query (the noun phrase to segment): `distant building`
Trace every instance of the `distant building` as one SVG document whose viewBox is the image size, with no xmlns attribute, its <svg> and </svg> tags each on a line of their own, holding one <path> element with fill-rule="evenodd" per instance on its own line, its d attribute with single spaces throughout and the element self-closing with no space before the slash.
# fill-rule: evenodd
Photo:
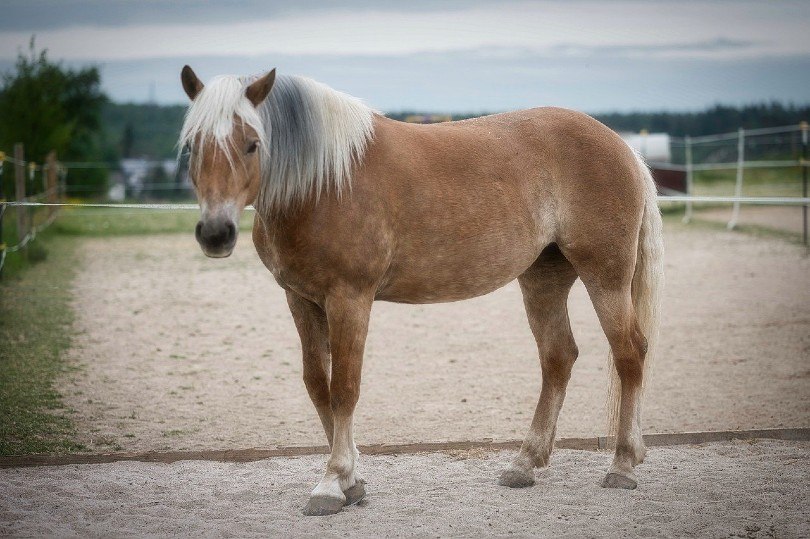
<svg viewBox="0 0 810 539">
<path fill-rule="evenodd" d="M 178 167 L 178 162 L 174 159 L 155 160 L 144 158 L 125 158 L 120 161 L 120 175 L 109 190 L 108 196 L 113 200 L 121 200 L 126 196 L 137 198 L 148 197 L 150 193 L 146 192 L 150 189 L 157 188 L 164 190 L 177 189 L 191 190 L 191 184 L 186 166 Z M 161 167 L 168 181 L 166 185 L 157 186 L 153 185 L 147 186 L 147 179 L 156 167 Z"/>
<path fill-rule="evenodd" d="M 643 131 L 639 133 L 620 133 L 620 135 L 630 147 L 639 152 L 645 159 L 648 163 L 667 163 L 671 162 L 670 136 L 668 133 L 649 133 Z"/>
<path fill-rule="evenodd" d="M 645 160 L 650 167 L 654 179 L 661 194 L 681 194 L 686 192 L 686 174 L 682 166 L 672 164 L 671 139 L 669 133 L 649 133 L 644 130 L 639 133 L 620 133 L 620 135 L 630 147 L 637 151 Z"/>
</svg>

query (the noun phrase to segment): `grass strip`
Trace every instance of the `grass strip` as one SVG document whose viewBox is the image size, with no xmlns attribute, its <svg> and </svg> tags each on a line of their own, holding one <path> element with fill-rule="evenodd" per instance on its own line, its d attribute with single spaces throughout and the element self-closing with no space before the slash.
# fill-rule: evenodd
<svg viewBox="0 0 810 539">
<path fill-rule="evenodd" d="M 71 294 L 71 282 L 76 272 L 75 239 L 61 237 L 49 231 L 39 236 L 31 246 L 28 257 L 18 256 L 0 284 L 0 455 L 65 452 L 79 450 L 84 447 L 72 441 L 74 430 L 60 395 L 54 388 L 56 379 L 67 370 L 63 355 L 70 345 L 73 317 L 70 304 Z M 30 261 L 33 252 L 38 259 L 48 259 L 45 263 L 34 263 Z"/>
</svg>

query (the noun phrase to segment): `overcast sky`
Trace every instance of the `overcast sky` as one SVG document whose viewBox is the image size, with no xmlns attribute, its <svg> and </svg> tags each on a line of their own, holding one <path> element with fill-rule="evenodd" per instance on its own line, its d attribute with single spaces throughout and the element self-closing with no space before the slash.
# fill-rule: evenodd
<svg viewBox="0 0 810 539">
<path fill-rule="evenodd" d="M 380 110 L 495 111 L 546 105 L 566 106 L 592 112 L 663 109 L 694 110 L 717 103 L 736 104 L 774 100 L 810 103 L 810 1 L 592 1 L 506 2 L 413 0 L 400 2 L 361 0 L 334 2 L 296 1 L 175 1 L 171 2 L 104 0 L 6 0 L 0 23 L 0 69 L 8 70 L 20 48 L 36 33 L 37 45 L 48 48 L 50 57 L 72 65 L 97 64 L 101 69 L 104 89 L 116 101 L 146 102 L 152 95 L 160 103 L 185 103 L 178 78 L 181 67 L 188 62 L 203 80 L 222 73 L 253 74 L 277 67 L 280 73 L 304 74 L 359 97 Z"/>
</svg>

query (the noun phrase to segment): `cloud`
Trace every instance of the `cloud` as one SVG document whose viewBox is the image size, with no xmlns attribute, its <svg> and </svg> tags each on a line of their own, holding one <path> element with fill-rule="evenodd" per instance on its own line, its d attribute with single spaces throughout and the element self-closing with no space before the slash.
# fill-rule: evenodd
<svg viewBox="0 0 810 539">
<path fill-rule="evenodd" d="M 243 0 L 226 2 L 214 0 L 174 0 L 170 1 L 148 0 L 131 1 L 121 0 L 3 0 L 3 15 L 0 19 L 0 30 L 22 30 L 30 32 L 78 27 L 109 27 L 116 28 L 148 24 L 165 25 L 209 23 L 213 21 L 219 24 L 284 17 L 301 13 L 305 14 L 320 11 L 361 12 L 370 9 L 383 12 L 416 11 L 429 12 L 439 10 L 443 11 L 468 8 L 486 3 L 486 0 L 411 0 L 404 2 L 397 0 L 289 0 Z"/>
<path fill-rule="evenodd" d="M 51 58 L 65 60 L 69 65 L 100 64 L 105 88 L 117 101 L 145 101 L 154 82 L 159 102 L 185 102 L 178 80 L 179 69 L 188 62 L 205 78 L 222 73 L 256 73 L 277 66 L 281 72 L 304 74 L 361 97 L 383 110 L 413 108 L 442 111 L 501 110 L 553 104 L 590 111 L 662 108 L 692 109 L 718 102 L 738 103 L 769 99 L 806 101 L 806 88 L 810 87 L 810 2 L 655 0 L 507 2 L 414 0 L 410 2 L 355 0 L 324 3 L 308 0 L 297 2 L 194 2 L 187 0 L 160 2 L 10 0 L 0 21 L 0 69 L 11 65 L 18 47 L 27 45 L 30 34 L 36 30 L 38 45 L 49 48 Z"/>
<path fill-rule="evenodd" d="M 572 2 L 547 2 L 451 3 L 419 10 L 424 2 L 401 9 L 384 2 L 382 8 L 360 9 L 365 2 L 342 3 L 319 8 L 309 1 L 295 11 L 277 9 L 272 16 L 259 9 L 249 16 L 215 17 L 226 3 L 204 4 L 199 13 L 187 2 L 155 6 L 156 13 L 129 18 L 126 25 L 116 26 L 87 22 L 80 26 L 65 26 L 37 32 L 38 42 L 60 57 L 71 60 L 120 60 L 185 56 L 232 56 L 281 54 L 402 56 L 415 53 L 508 48 L 569 55 L 588 55 L 598 52 L 629 54 L 648 53 L 723 57 L 728 58 L 796 54 L 810 50 L 810 32 L 805 31 L 810 20 L 810 4 L 739 2 L 636 2 L 628 0 L 601 2 L 583 0 Z M 0 57 L 11 58 L 16 48 L 27 43 L 31 30 L 18 29 L 0 32 Z M 154 3 L 110 3 L 126 12 L 135 5 L 147 11 Z M 188 20 L 176 20 L 183 7 L 188 13 Z M 162 11 L 174 15 L 160 20 Z"/>
<path fill-rule="evenodd" d="M 643 57 L 567 57 L 537 54 L 503 54 L 495 57 L 477 50 L 411 54 L 397 57 L 292 55 L 221 57 L 185 57 L 107 62 L 101 65 L 104 88 L 115 101 L 146 102 L 153 84 L 160 103 L 187 103 L 179 82 L 180 68 L 188 61 L 204 81 L 220 73 L 259 73 L 277 66 L 279 74 L 303 74 L 363 99 L 373 107 L 386 111 L 412 109 L 448 112 L 478 112 L 507 110 L 549 105 L 563 106 L 591 112 L 615 110 L 649 110 L 654 109 L 693 110 L 717 103 L 740 104 L 772 99 L 807 103 L 806 88 L 810 87 L 810 54 L 776 59 L 704 59 L 660 58 L 653 62 Z"/>
<path fill-rule="evenodd" d="M 766 46 L 770 43 L 751 40 L 719 38 L 691 42 L 671 43 L 664 44 L 656 43 L 623 44 L 604 46 L 581 45 L 566 43 L 553 46 L 549 50 L 553 53 L 565 56 L 684 56 L 694 57 L 695 53 L 705 55 L 710 55 L 723 52 L 735 52 L 754 49 L 758 47 Z"/>
</svg>

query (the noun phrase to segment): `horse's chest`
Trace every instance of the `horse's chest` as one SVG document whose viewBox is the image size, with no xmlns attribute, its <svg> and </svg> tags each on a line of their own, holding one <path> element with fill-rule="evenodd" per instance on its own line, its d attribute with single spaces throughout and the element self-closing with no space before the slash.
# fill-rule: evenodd
<svg viewBox="0 0 810 539">
<path fill-rule="evenodd" d="M 265 236 L 255 243 L 257 252 L 264 265 L 272 274 L 281 287 L 317 303 L 323 299 L 326 280 L 325 269 L 309 253 L 305 247 L 300 246 L 296 249 L 289 246 L 272 241 L 269 237 Z"/>
</svg>

